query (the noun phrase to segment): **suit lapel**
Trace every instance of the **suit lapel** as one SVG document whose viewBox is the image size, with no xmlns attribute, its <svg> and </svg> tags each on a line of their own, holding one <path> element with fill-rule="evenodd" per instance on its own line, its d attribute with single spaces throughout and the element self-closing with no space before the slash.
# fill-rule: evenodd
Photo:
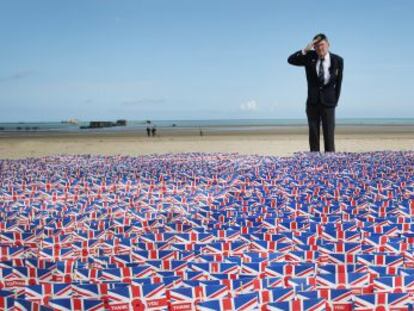
<svg viewBox="0 0 414 311">
<path fill-rule="evenodd" d="M 311 69 L 313 73 L 314 77 L 318 78 L 317 77 L 317 75 L 316 66 L 318 58 L 316 54 L 316 53 L 312 56 L 311 63 Z"/>
<path fill-rule="evenodd" d="M 337 68 L 337 64 L 335 56 L 333 54 L 329 55 L 331 56 L 331 64 L 329 69 L 330 75 L 331 77 L 335 76 L 335 69 Z"/>
<path fill-rule="evenodd" d="M 336 80 L 336 76 L 337 76 L 336 72 L 337 68 L 337 60 L 334 54 L 331 53 L 330 56 L 331 60 L 330 69 L 329 67 L 330 78 L 327 84 L 331 83 L 331 82 Z"/>
</svg>

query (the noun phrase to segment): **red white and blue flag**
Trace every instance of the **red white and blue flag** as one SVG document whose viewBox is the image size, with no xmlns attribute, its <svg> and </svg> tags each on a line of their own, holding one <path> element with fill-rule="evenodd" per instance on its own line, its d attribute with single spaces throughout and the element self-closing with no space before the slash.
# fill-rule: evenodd
<svg viewBox="0 0 414 311">
<path fill-rule="evenodd" d="M 300 153 L 286 158 L 232 154 L 211 154 L 199 153 L 152 155 L 138 157 L 118 156 L 60 156 L 20 160 L 0 160 L 0 310 L 322 310 L 365 310 L 379 308 L 394 310 L 409 310 L 414 302 L 414 153 L 406 152 L 385 152 L 320 154 Z"/>
</svg>

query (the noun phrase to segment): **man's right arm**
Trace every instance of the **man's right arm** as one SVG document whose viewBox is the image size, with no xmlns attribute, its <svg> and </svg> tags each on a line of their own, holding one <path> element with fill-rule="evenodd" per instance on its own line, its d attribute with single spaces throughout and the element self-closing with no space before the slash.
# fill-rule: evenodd
<svg viewBox="0 0 414 311">
<path fill-rule="evenodd" d="M 307 62 L 308 58 L 308 54 L 313 48 L 316 41 L 317 40 L 313 40 L 307 44 L 305 48 L 297 52 L 296 52 L 290 56 L 289 55 L 288 62 L 289 64 L 297 66 L 305 66 Z"/>
<path fill-rule="evenodd" d="M 288 61 L 289 64 L 297 66 L 305 66 L 306 64 L 307 57 L 306 53 L 307 54 L 304 50 L 299 50 L 301 51 L 298 51 L 289 56 L 287 61 Z"/>
</svg>

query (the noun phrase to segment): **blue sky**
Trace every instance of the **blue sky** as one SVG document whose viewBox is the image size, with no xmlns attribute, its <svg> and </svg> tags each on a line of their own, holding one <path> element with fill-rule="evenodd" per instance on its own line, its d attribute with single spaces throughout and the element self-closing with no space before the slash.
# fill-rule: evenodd
<svg viewBox="0 0 414 311">
<path fill-rule="evenodd" d="M 45 0 L 0 0 L 0 122 L 62 120 L 75 117 L 82 120 L 99 119 L 210 119 L 233 118 L 305 118 L 306 85 L 304 70 L 287 64 L 287 56 L 304 47 L 316 33 L 323 32 L 331 39 L 331 51 L 344 57 L 345 68 L 342 94 L 337 111 L 337 118 L 414 117 L 414 66 L 412 60 L 414 51 L 413 28 L 414 0 L 325 1 L 227 0 L 134 0 L 73 0 L 67 1 Z"/>
</svg>

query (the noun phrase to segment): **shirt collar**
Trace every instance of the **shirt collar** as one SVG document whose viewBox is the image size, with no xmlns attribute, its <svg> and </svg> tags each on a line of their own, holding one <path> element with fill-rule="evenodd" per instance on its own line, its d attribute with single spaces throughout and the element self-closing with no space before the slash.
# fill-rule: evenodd
<svg viewBox="0 0 414 311">
<path fill-rule="evenodd" d="M 329 52 L 325 55 L 324 60 L 324 61 L 326 64 L 330 64 L 330 54 Z M 320 58 L 318 56 L 318 62 L 320 62 Z"/>
</svg>

